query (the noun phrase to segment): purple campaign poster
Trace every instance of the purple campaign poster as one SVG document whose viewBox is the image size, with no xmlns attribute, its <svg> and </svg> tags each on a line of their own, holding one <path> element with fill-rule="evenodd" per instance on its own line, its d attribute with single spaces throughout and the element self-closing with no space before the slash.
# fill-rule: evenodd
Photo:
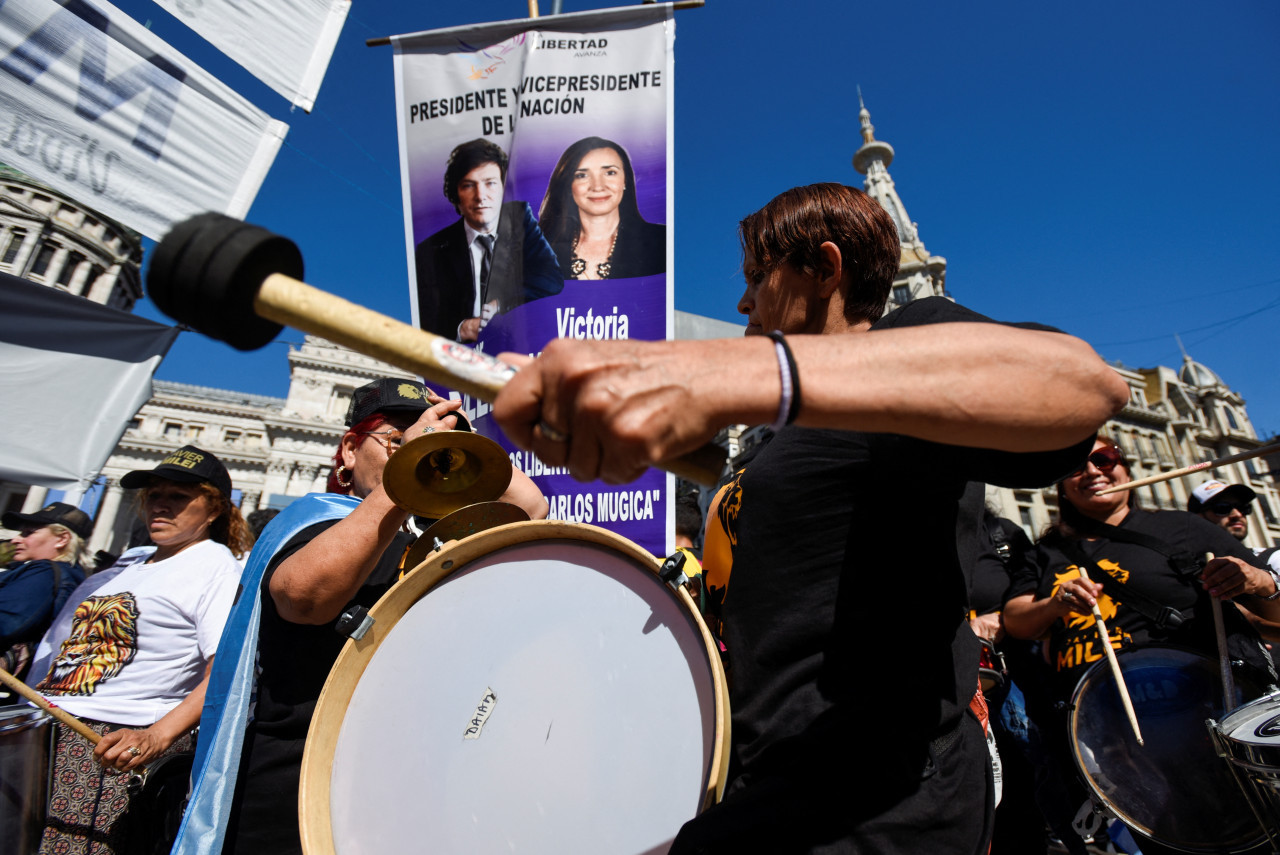
<svg viewBox="0 0 1280 855">
<path fill-rule="evenodd" d="M 537 355 L 551 339 L 666 339 L 672 331 L 671 146 L 673 20 L 667 7 L 635 7 L 395 37 L 396 81 L 411 305 L 415 325 L 493 355 L 506 351 Z M 550 500 L 551 518 L 603 526 L 660 555 L 668 553 L 672 539 L 674 478 L 654 469 L 626 487 L 580 483 L 512 446 L 493 421 L 487 404 L 464 397 L 464 408 L 477 430 L 504 445 L 514 465 L 532 477 Z"/>
</svg>

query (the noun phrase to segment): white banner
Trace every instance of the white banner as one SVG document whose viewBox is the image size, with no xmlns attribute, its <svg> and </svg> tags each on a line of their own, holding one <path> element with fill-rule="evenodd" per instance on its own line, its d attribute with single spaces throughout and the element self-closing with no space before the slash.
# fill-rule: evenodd
<svg viewBox="0 0 1280 855">
<path fill-rule="evenodd" d="M 237 217 L 245 216 L 287 132 L 287 125 L 271 118 L 114 7 L 100 0 L 0 0 L 0 160 L 83 201 L 103 214 L 158 240 L 172 224 L 209 209 Z"/>
<path fill-rule="evenodd" d="M 350 0 L 243 0 L 207 3 L 188 0 L 155 0 L 158 4 L 295 105 L 310 112 L 351 6 Z"/>
<path fill-rule="evenodd" d="M 7 438 L 0 448 L 0 479 L 58 489 L 83 489 L 100 471 L 134 415 L 150 396 L 152 375 L 179 330 L 6 274 L 0 274 L 0 400 L 0 434 Z"/>
</svg>

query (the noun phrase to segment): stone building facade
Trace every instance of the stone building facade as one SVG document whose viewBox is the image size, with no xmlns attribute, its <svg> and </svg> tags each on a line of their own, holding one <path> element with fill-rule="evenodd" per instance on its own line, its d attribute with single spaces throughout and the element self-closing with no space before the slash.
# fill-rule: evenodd
<svg viewBox="0 0 1280 855">
<path fill-rule="evenodd" d="M 0 165 L 0 271 L 59 289 L 128 312 L 143 295 L 140 272 L 142 257 L 141 235 L 97 213 L 81 203 L 6 166 Z"/>
</svg>

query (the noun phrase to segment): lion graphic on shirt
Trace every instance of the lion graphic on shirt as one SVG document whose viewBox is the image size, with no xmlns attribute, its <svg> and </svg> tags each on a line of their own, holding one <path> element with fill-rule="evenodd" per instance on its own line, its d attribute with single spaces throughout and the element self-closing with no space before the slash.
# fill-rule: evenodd
<svg viewBox="0 0 1280 855">
<path fill-rule="evenodd" d="M 117 675 L 135 657 L 137 650 L 137 625 L 139 612 L 133 595 L 128 592 L 105 596 L 92 596 L 83 601 L 75 611 L 70 635 L 64 642 L 46 678 L 36 687 L 46 694 L 75 695 L 92 695 L 100 684 Z"/>
<path fill-rule="evenodd" d="M 1090 629 L 1097 622 L 1091 613 L 1081 614 L 1073 612 L 1063 618 L 1068 628 L 1080 630 Z M 1118 604 L 1104 592 L 1097 597 L 1098 608 L 1104 621 L 1112 621 L 1117 614 Z M 1127 582 L 1130 573 L 1112 561 L 1104 559 L 1096 563 L 1099 567 L 1121 583 Z M 1064 582 L 1080 577 L 1078 567 L 1074 564 L 1069 566 L 1061 573 L 1056 574 L 1050 597 L 1055 596 Z"/>
</svg>

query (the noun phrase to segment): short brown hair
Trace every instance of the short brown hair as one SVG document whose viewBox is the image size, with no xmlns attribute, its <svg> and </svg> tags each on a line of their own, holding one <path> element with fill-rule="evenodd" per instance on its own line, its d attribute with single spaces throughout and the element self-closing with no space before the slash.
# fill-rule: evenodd
<svg viewBox="0 0 1280 855">
<path fill-rule="evenodd" d="M 836 183 L 819 183 L 790 189 L 778 195 L 762 208 L 741 221 L 739 227 L 742 249 L 754 258 L 755 264 L 765 271 L 771 271 L 785 263 L 804 273 L 815 274 L 820 266 L 819 246 L 826 241 L 834 243 L 840 250 L 848 287 L 845 297 L 845 316 L 849 321 L 878 320 L 883 313 L 901 257 L 901 244 L 891 217 L 879 203 L 860 190 Z"/>
</svg>

